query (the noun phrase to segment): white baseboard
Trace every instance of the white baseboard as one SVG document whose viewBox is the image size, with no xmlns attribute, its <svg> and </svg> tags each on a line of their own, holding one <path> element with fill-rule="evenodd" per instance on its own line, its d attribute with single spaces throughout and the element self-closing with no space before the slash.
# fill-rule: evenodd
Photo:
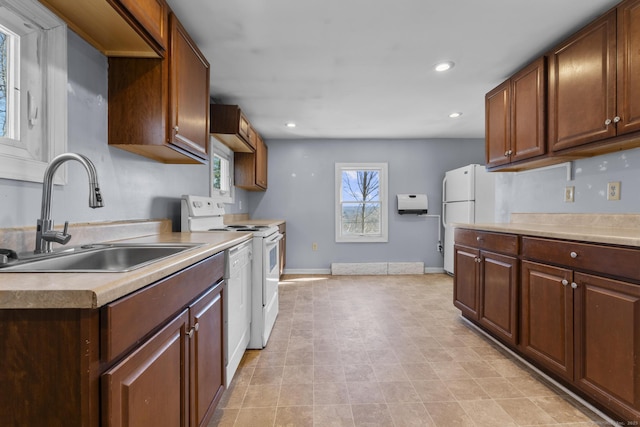
<svg viewBox="0 0 640 427">
<path fill-rule="evenodd" d="M 327 275 L 331 274 L 331 270 L 327 268 L 325 269 L 285 269 L 283 273 L 289 275 Z"/>
<path fill-rule="evenodd" d="M 332 273 L 331 268 L 320 268 L 314 269 L 302 268 L 300 269 L 285 269 L 283 274 L 290 275 L 331 275 Z M 411 274 L 444 274 L 445 270 L 441 267 L 424 267 L 424 271 L 420 272 L 410 273 Z"/>
</svg>

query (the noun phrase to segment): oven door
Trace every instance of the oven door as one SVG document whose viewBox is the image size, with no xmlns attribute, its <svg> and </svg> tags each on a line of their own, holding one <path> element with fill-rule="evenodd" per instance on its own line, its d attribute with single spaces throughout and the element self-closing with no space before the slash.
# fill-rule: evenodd
<svg viewBox="0 0 640 427">
<path fill-rule="evenodd" d="M 263 239 L 264 250 L 263 253 L 263 266 L 264 270 L 263 291 L 264 328 L 262 332 L 263 346 L 265 346 L 269 337 L 277 316 L 279 308 L 278 288 L 279 278 L 279 242 L 284 236 L 279 233 L 275 233 Z"/>
</svg>

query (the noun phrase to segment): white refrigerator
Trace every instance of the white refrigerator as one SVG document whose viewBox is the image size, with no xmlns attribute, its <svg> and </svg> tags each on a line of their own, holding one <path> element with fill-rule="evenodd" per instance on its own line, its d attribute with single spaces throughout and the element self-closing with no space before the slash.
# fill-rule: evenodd
<svg viewBox="0 0 640 427">
<path fill-rule="evenodd" d="M 494 184 L 495 178 L 494 174 L 487 172 L 483 165 L 473 164 L 446 172 L 443 181 L 443 193 L 442 220 L 444 228 L 444 270 L 450 274 L 454 273 L 453 249 L 454 243 L 454 230 L 451 224 L 458 223 L 480 223 L 493 222 L 495 217 L 495 193 Z"/>
</svg>

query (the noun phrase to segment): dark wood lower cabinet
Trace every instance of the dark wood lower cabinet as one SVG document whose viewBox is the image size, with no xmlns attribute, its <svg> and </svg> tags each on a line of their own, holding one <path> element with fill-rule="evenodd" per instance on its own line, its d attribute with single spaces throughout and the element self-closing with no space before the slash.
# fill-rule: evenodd
<svg viewBox="0 0 640 427">
<path fill-rule="evenodd" d="M 186 370 L 189 365 L 184 361 L 188 342 L 187 328 L 188 317 L 186 309 L 177 317 L 124 360 L 101 376 L 104 426 L 112 427 L 155 426 L 188 426 L 188 415 L 185 410 L 184 403 L 187 399 L 185 392 L 188 378 Z"/>
<path fill-rule="evenodd" d="M 120 426 L 135 427 L 163 426 L 200 427 L 208 423 L 224 390 L 223 331 L 224 254 L 220 252 L 187 268 L 102 307 L 94 309 L 0 309 L 0 426 L 31 427 L 53 426 L 76 427 Z"/>
<path fill-rule="evenodd" d="M 573 349 L 573 300 L 572 289 L 568 284 L 571 279 L 571 270 L 530 262 L 522 261 L 521 297 L 521 348 L 523 353 L 557 374 L 569 380 L 573 379 L 573 362 L 574 358 Z"/>
<path fill-rule="evenodd" d="M 481 278 L 479 322 L 502 340 L 514 346 L 518 343 L 518 258 L 482 251 L 481 256 Z"/>
<path fill-rule="evenodd" d="M 463 241 L 465 245 L 455 244 L 454 249 L 454 305 L 460 309 L 464 316 L 479 323 L 508 345 L 515 346 L 518 341 L 518 276 L 517 239 L 512 235 L 478 232 L 456 229 L 456 241 Z"/>
<path fill-rule="evenodd" d="M 615 411 L 623 415 L 626 421 L 640 421 L 640 365 L 638 361 L 640 354 L 640 285 L 586 274 L 574 273 L 574 281 L 576 285 L 574 296 L 575 326 L 575 382 L 585 393 L 599 401 L 606 402 Z"/>
<path fill-rule="evenodd" d="M 222 330 L 222 282 L 213 287 L 130 355 L 108 371 L 101 378 L 103 393 L 103 425 L 110 427 L 183 426 L 201 426 L 210 419 L 224 389 L 223 383 Z"/>
<path fill-rule="evenodd" d="M 480 251 L 476 249 L 464 246 L 454 245 L 454 286 L 453 291 L 454 305 L 461 310 L 464 316 L 474 320 L 478 320 L 479 304 L 478 292 L 479 284 L 479 261 Z"/>
<path fill-rule="evenodd" d="M 461 310 L 462 315 L 514 349 L 539 368 L 552 376 L 624 425 L 640 425 L 640 271 L 638 265 L 640 250 L 633 248 L 521 236 L 518 257 L 495 253 L 485 249 L 509 240 L 500 239 L 498 234 L 471 230 L 456 230 L 454 292 L 454 305 Z"/>
<path fill-rule="evenodd" d="M 193 328 L 190 344 L 190 408 L 191 426 L 201 426 L 211 418 L 224 390 L 224 381 L 223 374 L 224 370 L 223 349 L 223 323 L 222 286 L 218 286 L 205 294 L 190 307 L 190 324 Z"/>
</svg>

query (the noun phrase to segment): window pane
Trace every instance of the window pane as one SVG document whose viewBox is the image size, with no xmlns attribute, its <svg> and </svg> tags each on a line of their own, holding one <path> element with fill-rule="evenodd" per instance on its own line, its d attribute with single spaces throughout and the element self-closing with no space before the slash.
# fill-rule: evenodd
<svg viewBox="0 0 640 427">
<path fill-rule="evenodd" d="M 218 156 L 214 154 L 212 162 L 213 162 L 212 168 L 213 172 L 212 184 L 214 189 L 220 190 L 221 188 L 221 161 L 222 159 Z"/>
<path fill-rule="evenodd" d="M 386 163 L 335 163 L 335 224 L 336 242 L 388 242 L 387 212 L 387 173 L 388 167 Z"/>
<path fill-rule="evenodd" d="M 375 170 L 348 170 L 342 172 L 342 201 L 359 201 L 363 202 L 380 200 L 379 187 L 379 171 Z"/>
<path fill-rule="evenodd" d="M 380 234 L 380 203 L 342 203 L 342 231 L 344 235 L 353 234 L 375 235 Z"/>
</svg>

